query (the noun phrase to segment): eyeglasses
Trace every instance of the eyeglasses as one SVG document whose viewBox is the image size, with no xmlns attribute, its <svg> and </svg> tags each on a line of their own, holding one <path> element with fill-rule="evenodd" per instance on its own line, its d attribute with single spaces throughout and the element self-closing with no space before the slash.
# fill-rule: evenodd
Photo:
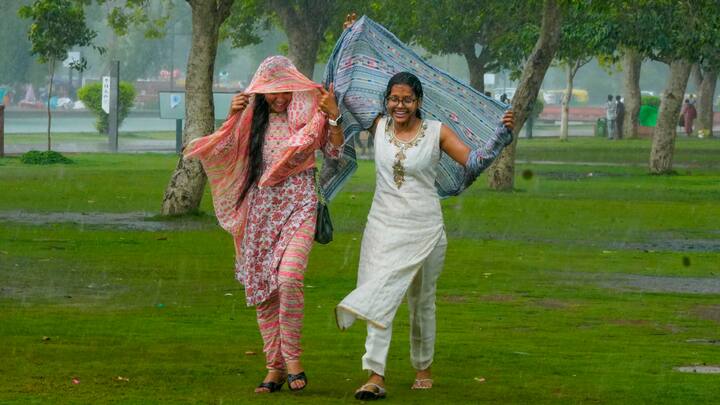
<svg viewBox="0 0 720 405">
<path fill-rule="evenodd" d="M 411 106 L 416 100 L 417 102 L 417 98 L 409 97 L 400 98 L 396 96 L 391 96 L 386 98 L 387 104 L 390 105 L 397 105 L 401 103 L 405 106 Z"/>
</svg>

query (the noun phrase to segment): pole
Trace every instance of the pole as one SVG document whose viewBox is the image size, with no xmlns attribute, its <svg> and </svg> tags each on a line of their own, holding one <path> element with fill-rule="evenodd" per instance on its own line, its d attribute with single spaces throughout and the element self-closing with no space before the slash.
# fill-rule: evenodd
<svg viewBox="0 0 720 405">
<path fill-rule="evenodd" d="M 182 152 L 182 140 L 183 120 L 181 119 L 176 119 L 176 153 L 179 154 Z"/>
<path fill-rule="evenodd" d="M 174 91 L 174 72 L 175 68 L 174 63 L 174 59 L 175 37 L 175 27 L 173 27 L 173 31 L 171 37 L 170 35 L 171 40 L 170 59 L 171 63 L 170 72 L 170 91 Z"/>
<path fill-rule="evenodd" d="M 4 114 L 5 106 L 2 104 L 0 104 L 0 158 L 4 158 Z"/>
<path fill-rule="evenodd" d="M 68 83 L 68 92 L 67 97 L 73 100 L 75 100 L 74 88 L 73 81 L 73 67 L 69 68 Z"/>
<path fill-rule="evenodd" d="M 119 82 L 119 61 L 111 61 L 110 84 L 110 98 L 109 119 L 108 123 L 109 127 L 109 148 L 111 152 L 118 152 L 118 116 Z"/>
</svg>

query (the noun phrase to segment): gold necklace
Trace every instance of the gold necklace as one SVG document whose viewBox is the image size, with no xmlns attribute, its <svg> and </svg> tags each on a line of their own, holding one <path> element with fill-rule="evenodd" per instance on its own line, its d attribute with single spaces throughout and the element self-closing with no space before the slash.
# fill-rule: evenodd
<svg viewBox="0 0 720 405">
<path fill-rule="evenodd" d="M 406 151 L 411 148 L 417 145 L 424 136 L 427 128 L 426 122 L 422 121 L 415 136 L 409 140 L 405 141 L 398 139 L 395 132 L 393 120 L 388 118 L 386 125 L 385 132 L 392 144 L 396 146 L 397 150 L 393 166 L 393 179 L 399 190 L 405 180 L 405 169 L 403 163 L 406 158 Z"/>
</svg>

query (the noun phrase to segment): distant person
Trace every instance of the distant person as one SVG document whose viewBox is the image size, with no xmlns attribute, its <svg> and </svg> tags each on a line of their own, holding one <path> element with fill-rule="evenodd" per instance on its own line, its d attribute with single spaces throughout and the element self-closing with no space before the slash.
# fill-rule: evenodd
<svg viewBox="0 0 720 405">
<path fill-rule="evenodd" d="M 620 95 L 616 95 L 615 100 L 616 98 L 616 119 L 617 139 L 622 139 L 623 135 L 624 118 L 625 112 L 625 107 Z"/>
<path fill-rule="evenodd" d="M 681 115 L 683 119 L 684 127 L 686 134 L 688 137 L 692 135 L 693 129 L 693 124 L 694 120 L 697 116 L 697 111 L 695 107 L 694 102 L 689 99 L 685 99 Z"/>
<path fill-rule="evenodd" d="M 617 104 L 614 99 L 612 94 L 607 96 L 606 113 L 608 139 L 614 139 L 617 128 L 616 119 L 617 121 Z"/>
<path fill-rule="evenodd" d="M 500 101 L 506 104 L 509 102 L 509 99 L 506 93 L 503 93 L 500 97 Z"/>
</svg>

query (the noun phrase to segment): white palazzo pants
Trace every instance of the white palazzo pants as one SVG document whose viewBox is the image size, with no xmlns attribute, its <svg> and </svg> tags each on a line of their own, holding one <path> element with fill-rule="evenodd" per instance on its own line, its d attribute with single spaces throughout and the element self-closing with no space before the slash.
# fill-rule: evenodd
<svg viewBox="0 0 720 405">
<path fill-rule="evenodd" d="M 417 370 L 424 370 L 431 366 L 433 360 L 436 331 L 435 299 L 437 281 L 444 264 L 447 241 L 444 234 L 427 258 L 421 263 L 407 291 L 410 323 L 410 357 L 412 366 Z M 367 325 L 366 352 L 362 358 L 362 366 L 364 370 L 371 371 L 381 376 L 385 376 L 386 361 L 392 335 L 392 323 L 385 330 L 368 321 Z M 397 310 L 398 306 L 393 309 L 392 318 Z"/>
</svg>

